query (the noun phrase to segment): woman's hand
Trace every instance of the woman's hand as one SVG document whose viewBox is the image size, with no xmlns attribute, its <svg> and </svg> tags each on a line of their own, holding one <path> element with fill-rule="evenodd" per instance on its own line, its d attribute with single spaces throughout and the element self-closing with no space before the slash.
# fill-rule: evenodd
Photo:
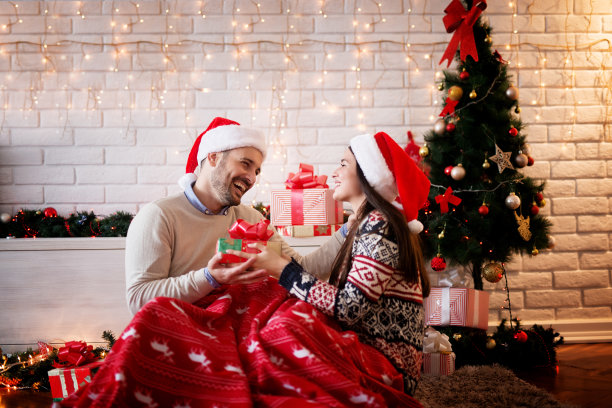
<svg viewBox="0 0 612 408">
<path fill-rule="evenodd" d="M 257 269 L 253 269 L 253 265 L 256 259 L 249 259 L 244 263 L 228 265 L 224 265 L 219 263 L 222 257 L 222 253 L 216 253 L 210 260 L 207 266 L 209 272 L 214 279 L 220 284 L 247 284 L 263 280 L 269 275 L 266 270 L 261 268 Z"/>
<path fill-rule="evenodd" d="M 279 279 L 280 276 L 285 266 L 291 261 L 274 252 L 269 250 L 266 246 L 258 243 L 253 243 L 248 246 L 262 251 L 257 254 L 249 253 L 233 250 L 227 250 L 226 253 L 246 258 L 252 268 L 266 270 L 269 276 Z"/>
</svg>

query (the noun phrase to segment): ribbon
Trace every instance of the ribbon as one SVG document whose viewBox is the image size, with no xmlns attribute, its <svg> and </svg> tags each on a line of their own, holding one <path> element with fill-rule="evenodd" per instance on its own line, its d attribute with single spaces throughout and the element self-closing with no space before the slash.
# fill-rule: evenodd
<svg viewBox="0 0 612 408">
<path fill-rule="evenodd" d="M 453 195 L 452 188 L 449 186 L 443 195 L 439 195 L 435 197 L 435 201 L 439 204 L 441 212 L 446 214 L 449 210 L 449 203 L 455 206 L 459 205 L 462 200 L 458 197 Z"/>
<path fill-rule="evenodd" d="M 439 115 L 441 117 L 445 117 L 446 115 L 450 115 L 454 116 L 455 114 L 455 108 L 459 102 L 460 101 L 451 100 L 451 99 L 447 97 L 446 102 L 446 104 L 443 110 Z"/>
<path fill-rule="evenodd" d="M 57 368 L 62 368 L 82 365 L 97 359 L 93 353 L 93 346 L 85 344 L 85 342 L 71 341 L 64 344 L 66 345 L 58 350 L 58 358 L 59 362 L 54 362 L 53 366 Z"/>
<path fill-rule="evenodd" d="M 424 339 L 423 340 L 423 352 L 428 353 L 452 353 L 452 347 L 448 336 L 439 332 L 431 327 L 426 330 Z"/>
<path fill-rule="evenodd" d="M 270 223 L 270 220 L 264 219 L 255 224 L 250 224 L 242 219 L 238 219 L 230 228 L 228 231 L 231 238 L 236 239 L 247 239 L 261 241 L 268 241 L 273 234 L 273 231 L 269 230 L 268 227 Z"/>
<path fill-rule="evenodd" d="M 438 278 L 437 284 L 433 286 L 441 287 L 445 287 L 466 288 L 473 287 L 473 278 L 471 274 L 464 268 L 447 268 L 445 272 L 435 274 Z"/>
<path fill-rule="evenodd" d="M 328 188 L 326 175 L 314 176 L 314 169 L 312 165 L 300 163 L 298 173 L 289 173 L 289 176 L 285 183 L 287 189 L 295 190 L 293 189 L 319 188 Z"/>
<path fill-rule="evenodd" d="M 450 288 L 441 288 L 441 299 L 437 301 L 441 303 L 439 305 L 440 307 L 440 326 L 446 326 L 450 325 Z"/>
<path fill-rule="evenodd" d="M 404 150 L 414 162 L 418 164 L 421 160 L 419 153 L 420 148 L 414 141 L 413 135 L 411 131 L 407 131 L 407 135 L 409 140 L 409 142 L 404 149 Z"/>
<path fill-rule="evenodd" d="M 493 54 L 493 55 L 497 61 L 498 59 L 498 61 L 503 64 L 507 64 L 508 62 L 502 58 L 501 54 L 496 50 L 495 51 Z"/>
<path fill-rule="evenodd" d="M 439 63 L 440 65 L 444 60 L 448 60 L 448 67 L 451 63 L 455 52 L 459 47 L 461 60 L 464 61 L 469 54 L 476 61 L 478 61 L 478 55 L 474 38 L 473 26 L 480 15 L 487 6 L 486 0 L 479 0 L 468 12 L 464 7 L 459 0 L 452 0 L 444 11 L 446 14 L 443 18 L 444 24 L 448 33 L 455 32 L 448 46 Z"/>
</svg>

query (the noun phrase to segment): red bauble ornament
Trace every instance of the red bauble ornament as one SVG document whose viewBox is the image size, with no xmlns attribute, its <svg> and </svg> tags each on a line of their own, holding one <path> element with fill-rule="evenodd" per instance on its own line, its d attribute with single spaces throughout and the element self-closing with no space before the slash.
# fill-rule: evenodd
<svg viewBox="0 0 612 408">
<path fill-rule="evenodd" d="M 514 334 L 513 338 L 519 342 L 524 343 L 528 340 L 528 334 L 521 330 L 519 330 Z"/>
<path fill-rule="evenodd" d="M 57 211 L 53 208 L 52 207 L 48 207 L 44 209 L 44 214 L 45 218 L 54 218 L 58 216 L 58 215 Z"/>
<path fill-rule="evenodd" d="M 434 271 L 441 271 L 445 269 L 446 267 L 446 263 L 444 259 L 444 258 L 439 255 L 438 255 L 431 260 L 431 266 Z"/>
<path fill-rule="evenodd" d="M 544 198 L 543 194 L 540 192 L 539 192 L 535 194 L 536 201 L 541 202 Z"/>
<path fill-rule="evenodd" d="M 527 165 L 529 166 L 533 166 L 534 164 L 534 158 L 530 156 L 528 156 L 528 161 Z"/>
<path fill-rule="evenodd" d="M 465 80 L 469 79 L 470 76 L 468 72 L 464 70 L 460 74 L 460 78 L 461 80 Z"/>
<path fill-rule="evenodd" d="M 486 205 L 484 204 L 479 207 L 478 211 L 480 215 L 484 216 L 488 215 L 489 211 L 489 207 Z"/>
<path fill-rule="evenodd" d="M 537 205 L 533 204 L 530 210 L 531 214 L 535 216 L 536 215 L 539 213 L 539 207 Z"/>
<path fill-rule="evenodd" d="M 453 168 L 454 166 L 450 165 L 452 166 L 448 166 L 444 169 L 444 173 L 448 176 L 450 176 Z"/>
<path fill-rule="evenodd" d="M 516 137 L 518 134 L 518 130 L 516 128 L 512 127 L 511 129 L 510 127 L 509 133 L 512 137 Z"/>
<path fill-rule="evenodd" d="M 446 126 L 446 131 L 449 132 L 449 133 L 454 131 L 456 127 L 454 123 L 448 123 Z"/>
</svg>

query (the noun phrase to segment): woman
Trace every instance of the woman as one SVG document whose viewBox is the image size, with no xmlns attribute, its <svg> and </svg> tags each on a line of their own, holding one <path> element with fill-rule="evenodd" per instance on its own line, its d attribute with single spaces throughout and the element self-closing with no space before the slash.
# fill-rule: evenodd
<svg viewBox="0 0 612 408">
<path fill-rule="evenodd" d="M 310 275 L 294 259 L 290 262 L 260 246 L 261 253 L 256 255 L 233 251 L 237 255 L 256 259 L 252 267 L 266 269 L 294 296 L 313 305 L 322 312 L 337 319 L 344 328 L 358 333 L 361 340 L 382 352 L 404 376 L 405 392 L 412 395 L 419 379 L 424 322 L 422 299 L 429 294 L 429 283 L 425 271 L 418 234 L 423 227 L 416 219 L 418 210 L 426 201 L 429 190 L 429 181 L 408 156 L 387 134 L 381 132 L 375 135 L 361 135 L 352 139 L 339 167 L 332 176 L 336 179 L 335 199 L 349 202 L 356 214 L 356 218 L 334 263 L 328 284 Z M 394 205 L 398 194 L 403 206 L 403 213 Z"/>
<path fill-rule="evenodd" d="M 256 255 L 233 251 L 246 258 L 254 269 L 265 269 L 275 277 L 247 285 L 225 285 L 194 304 L 170 298 L 158 297 L 147 303 L 135 316 L 114 345 L 105 362 L 91 382 L 63 401 L 62 406 L 97 407 L 249 407 L 356 406 L 379 407 L 421 407 L 411 395 L 419 377 L 423 331 L 422 294 L 428 291 L 417 238 L 409 233 L 406 223 L 418 226 L 417 209 L 426 200 L 429 183 L 424 175 L 388 135 L 380 133 L 354 138 L 336 173 L 337 187 L 334 194 L 336 199 L 349 201 L 357 213 L 357 221 L 350 225 L 346 241 L 331 269 L 330 284 L 310 275 L 298 264 L 265 250 Z M 392 205 L 399 191 L 406 217 Z"/>
</svg>

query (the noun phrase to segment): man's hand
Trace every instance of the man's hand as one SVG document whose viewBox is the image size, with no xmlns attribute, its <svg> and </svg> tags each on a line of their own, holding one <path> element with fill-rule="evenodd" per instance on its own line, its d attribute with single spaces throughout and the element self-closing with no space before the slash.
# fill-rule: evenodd
<svg viewBox="0 0 612 408">
<path fill-rule="evenodd" d="M 248 270 L 253 266 L 255 260 L 254 258 L 250 259 L 243 263 L 230 266 L 223 265 L 219 263 L 222 257 L 222 253 L 216 253 L 210 260 L 207 266 L 209 272 L 214 279 L 220 284 L 247 284 L 263 280 L 268 274 L 265 269 Z"/>
<path fill-rule="evenodd" d="M 251 248 L 256 248 L 262 252 L 255 254 L 232 250 L 227 250 L 228 254 L 236 255 L 248 259 L 247 261 L 252 267 L 265 270 L 269 276 L 279 279 L 280 276 L 285 266 L 291 262 L 287 259 L 276 253 L 271 251 L 264 245 L 257 243 L 253 243 L 248 245 Z"/>
</svg>

